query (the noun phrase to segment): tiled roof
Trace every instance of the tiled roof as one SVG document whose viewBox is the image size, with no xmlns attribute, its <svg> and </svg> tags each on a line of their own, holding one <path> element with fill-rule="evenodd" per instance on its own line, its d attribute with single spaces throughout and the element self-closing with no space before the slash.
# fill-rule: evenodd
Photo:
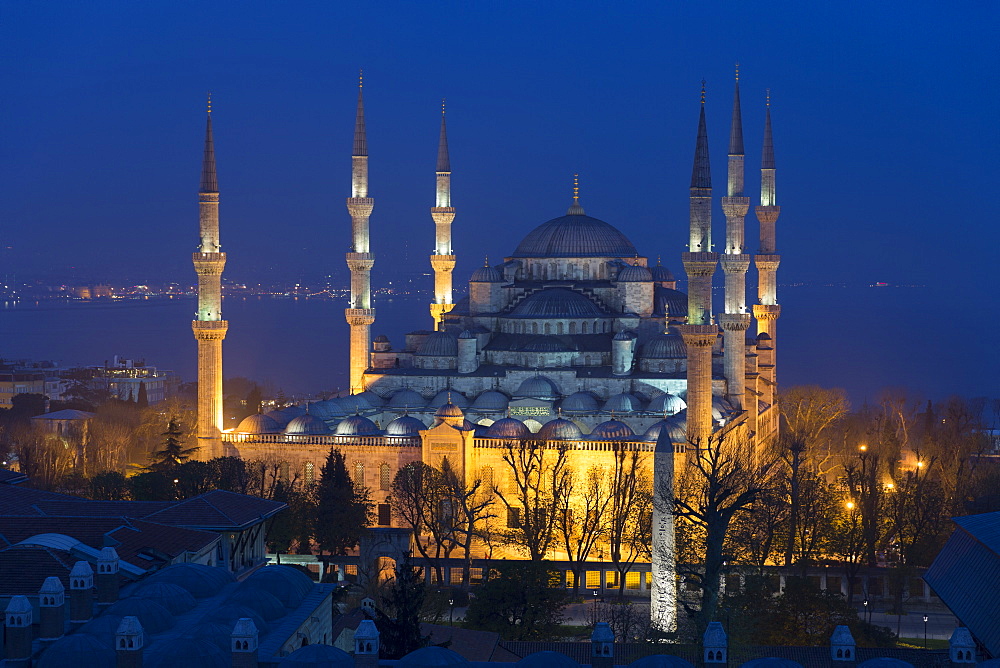
<svg viewBox="0 0 1000 668">
<path fill-rule="evenodd" d="M 71 409 L 66 409 L 58 411 L 52 412 L 32 417 L 33 420 L 86 420 L 94 417 L 96 413 Z"/>
<path fill-rule="evenodd" d="M 0 468 L 0 483 L 5 484 L 15 484 L 23 482 L 27 480 L 27 476 L 20 472 L 2 468 Z"/>
<path fill-rule="evenodd" d="M 219 490 L 214 490 L 190 499 L 172 504 L 168 507 L 146 516 L 145 519 L 165 524 L 188 527 L 202 527 L 239 529 L 273 515 L 286 507 L 285 503 Z"/>
<path fill-rule="evenodd" d="M 140 555 L 155 550 L 173 559 L 187 552 L 198 552 L 208 547 L 220 539 L 218 534 L 206 531 L 164 525 L 137 519 L 132 519 L 129 526 L 121 527 L 111 533 L 110 537 L 121 544 L 115 546 L 120 558 L 134 564 L 148 568 L 150 561 Z"/>
<path fill-rule="evenodd" d="M 62 500 L 79 501 L 79 499 L 60 494 L 38 490 L 22 486 L 0 485 L 0 515 L 39 515 L 43 514 L 37 507 L 38 502 Z"/>
<path fill-rule="evenodd" d="M 74 563 L 79 559 L 64 551 L 50 548 L 27 546 L 18 546 L 0 550 L 0 596 L 23 595 L 36 595 L 47 577 L 54 576 L 59 578 L 65 589 L 69 589 L 69 581 L 68 577 Z"/>
</svg>

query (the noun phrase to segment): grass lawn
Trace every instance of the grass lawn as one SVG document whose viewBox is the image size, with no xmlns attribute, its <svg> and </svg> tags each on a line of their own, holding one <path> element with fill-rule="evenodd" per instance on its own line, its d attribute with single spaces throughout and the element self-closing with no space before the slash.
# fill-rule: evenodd
<svg viewBox="0 0 1000 668">
<path fill-rule="evenodd" d="M 902 637 L 897 639 L 897 646 L 900 647 L 921 649 L 924 648 L 924 638 L 910 638 Z M 927 649 L 948 649 L 949 645 L 949 641 L 944 639 L 936 639 L 930 638 L 926 641 L 927 645 Z"/>
</svg>

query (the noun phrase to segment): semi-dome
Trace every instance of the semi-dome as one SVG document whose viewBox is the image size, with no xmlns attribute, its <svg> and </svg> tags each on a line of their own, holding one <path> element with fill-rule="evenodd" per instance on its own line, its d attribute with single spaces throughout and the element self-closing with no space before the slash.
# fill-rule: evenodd
<svg viewBox="0 0 1000 668">
<path fill-rule="evenodd" d="M 630 341 L 635 339 L 636 335 L 632 332 L 628 330 L 622 330 L 617 332 L 613 338 L 613 340 L 618 341 Z"/>
<path fill-rule="evenodd" d="M 549 651 L 539 651 L 528 655 L 516 663 L 517 668 L 580 668 L 580 664 L 561 652 Z"/>
<path fill-rule="evenodd" d="M 577 348 L 557 336 L 549 335 L 541 335 L 530 340 L 522 347 L 522 351 L 527 352 L 574 352 Z"/>
<path fill-rule="evenodd" d="M 712 401 L 712 415 L 714 420 L 721 420 L 734 412 L 734 408 L 727 398 L 720 396 L 713 396 Z"/>
<path fill-rule="evenodd" d="M 652 280 L 658 282 L 672 282 L 676 280 L 673 274 L 667 267 L 658 264 L 650 269 Z"/>
<path fill-rule="evenodd" d="M 630 265 L 621 269 L 618 273 L 616 278 L 617 282 L 649 282 L 653 280 L 651 272 L 645 267 L 637 265 Z"/>
<path fill-rule="evenodd" d="M 579 427 L 571 421 L 562 418 L 558 418 L 545 423 L 538 432 L 538 438 L 544 440 L 578 440 L 582 439 L 582 433 Z"/>
<path fill-rule="evenodd" d="M 395 436 L 400 437 L 407 436 L 416 436 L 419 431 L 426 429 L 426 425 L 419 419 L 409 415 L 403 415 L 393 420 L 386 425 L 385 435 L 390 436 Z"/>
<path fill-rule="evenodd" d="M 598 400 L 592 393 L 585 391 L 580 391 L 570 395 L 563 400 L 561 406 L 561 411 L 569 413 L 596 413 L 599 408 Z"/>
<path fill-rule="evenodd" d="M 287 435 L 322 435 L 329 434 L 330 430 L 325 421 L 317 416 L 308 413 L 292 420 L 287 426 L 284 433 Z"/>
<path fill-rule="evenodd" d="M 295 650 L 281 659 L 278 664 L 279 668 L 353 668 L 354 660 L 351 656 L 339 648 L 323 644 L 310 644 Z"/>
<path fill-rule="evenodd" d="M 676 334 L 660 334 L 652 339 L 643 346 L 640 357 L 647 359 L 684 359 L 687 355 L 687 350 L 682 337 Z"/>
<path fill-rule="evenodd" d="M 637 253 L 636 248 L 625 235 L 608 223 L 586 215 L 572 214 L 550 220 L 537 227 L 524 238 L 513 253 L 513 257 L 524 258 L 593 257 L 635 257 Z"/>
<path fill-rule="evenodd" d="M 514 393 L 514 397 L 527 398 L 533 398 L 545 400 L 556 400 L 560 395 L 559 389 L 552 380 L 544 376 L 537 375 L 532 377 L 525 379 Z"/>
<path fill-rule="evenodd" d="M 43 652 L 36 665 L 39 668 L 63 668 L 67 666 L 85 666 L 89 668 L 114 668 L 117 662 L 116 653 L 112 648 L 93 635 L 85 633 L 73 633 L 56 641 Z"/>
<path fill-rule="evenodd" d="M 277 433 L 281 431 L 281 426 L 272 418 L 264 414 L 253 414 L 243 419 L 235 431 L 240 433 L 255 434 L 262 434 Z"/>
<path fill-rule="evenodd" d="M 397 668 L 441 668 L 445 667 L 466 668 L 471 665 L 465 658 L 453 651 L 439 646 L 429 646 L 411 652 L 400 659 L 397 664 Z"/>
<path fill-rule="evenodd" d="M 506 417 L 496 421 L 487 428 L 485 436 L 491 438 L 522 438 L 530 436 L 531 432 L 523 422 L 515 418 L 510 417 Z"/>
<path fill-rule="evenodd" d="M 446 331 L 435 331 L 428 335 L 419 346 L 415 354 L 421 356 L 456 356 L 458 352 L 457 349 L 457 340 L 452 334 Z"/>
<path fill-rule="evenodd" d="M 467 397 L 461 393 L 454 390 L 440 390 L 427 405 L 428 409 L 436 409 L 448 403 L 452 403 L 460 408 L 464 409 L 469 406 L 469 401 Z"/>
<path fill-rule="evenodd" d="M 605 403 L 602 410 L 605 412 L 626 413 L 636 412 L 642 410 L 642 401 L 635 395 L 628 393 L 619 393 L 621 394 L 612 395 Z"/>
<path fill-rule="evenodd" d="M 377 425 L 369 419 L 358 414 L 348 417 L 339 422 L 336 426 L 334 433 L 339 436 L 366 436 L 377 435 L 379 432 Z"/>
<path fill-rule="evenodd" d="M 395 410 L 423 410 L 426 406 L 426 400 L 418 393 L 409 389 L 401 389 L 392 395 L 388 403 L 389 408 Z"/>
<path fill-rule="evenodd" d="M 509 400 L 506 395 L 498 391 L 492 390 L 488 390 L 478 395 L 470 407 L 471 411 L 486 413 L 501 412 L 506 410 Z"/>
<path fill-rule="evenodd" d="M 672 318 L 680 318 L 688 316 L 688 299 L 686 294 L 677 290 L 656 285 L 654 288 L 654 294 L 653 315 L 661 317 L 667 315 Z"/>
<path fill-rule="evenodd" d="M 528 296 L 516 304 L 507 317 L 544 318 L 565 318 L 606 316 L 607 314 L 591 300 L 582 294 L 566 288 L 547 288 Z"/>
<path fill-rule="evenodd" d="M 681 398 L 671 394 L 662 394 L 653 399 L 647 407 L 647 411 L 651 413 L 664 413 L 671 415 L 680 412 L 686 408 L 686 402 Z"/>
<path fill-rule="evenodd" d="M 470 331 L 466 329 L 459 334 L 458 339 L 463 340 L 472 339 L 476 338 L 474 334 Z"/>
<path fill-rule="evenodd" d="M 484 266 L 476 269 L 472 274 L 470 278 L 470 282 L 500 283 L 504 280 L 501 272 L 493 267 L 488 266 Z"/>
<path fill-rule="evenodd" d="M 626 424 L 616 419 L 612 418 L 595 426 L 590 435 L 591 438 L 604 440 L 625 439 L 634 437 L 634 431 Z"/>
</svg>

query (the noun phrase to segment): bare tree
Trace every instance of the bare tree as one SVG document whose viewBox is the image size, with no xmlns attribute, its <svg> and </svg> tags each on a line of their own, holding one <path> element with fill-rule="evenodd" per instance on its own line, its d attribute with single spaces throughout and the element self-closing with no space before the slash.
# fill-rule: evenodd
<svg viewBox="0 0 1000 668">
<path fill-rule="evenodd" d="M 586 562 L 597 543 L 607 535 L 606 515 L 610 500 L 609 488 L 605 481 L 605 471 L 599 467 L 591 467 L 586 473 L 582 486 L 578 484 L 577 477 L 572 472 L 567 475 L 566 486 L 556 518 L 557 531 L 565 549 L 574 577 L 574 594 L 578 593 Z"/>
<path fill-rule="evenodd" d="M 477 478 L 469 482 L 462 480 L 451 467 L 449 460 L 445 458 L 442 462 L 442 481 L 454 507 L 452 541 L 463 550 L 464 559 L 462 581 L 463 587 L 467 589 L 471 583 L 472 545 L 477 536 L 481 535 L 483 526 L 490 519 L 496 517 L 494 510 L 495 502 L 492 489 L 486 489 L 481 479 Z"/>
<path fill-rule="evenodd" d="M 412 462 L 398 471 L 392 483 L 390 504 L 396 516 L 414 530 L 416 547 L 421 555 L 436 571 L 438 582 L 443 582 L 443 567 L 440 560 L 448 557 L 455 544 L 455 512 L 453 499 L 440 470 L 422 462 Z M 429 536 L 429 544 L 422 540 L 423 536 Z"/>
<path fill-rule="evenodd" d="M 619 595 L 624 596 L 625 578 L 633 563 L 640 557 L 651 558 L 652 502 L 652 492 L 650 476 L 642 452 L 623 443 L 616 443 L 615 460 L 610 482 L 610 497 L 608 527 L 610 555 L 618 574 Z"/>
<path fill-rule="evenodd" d="M 701 604 L 698 610 L 687 610 L 694 616 L 699 636 L 716 616 L 719 601 L 721 580 L 726 559 L 724 548 L 728 531 L 735 517 L 750 510 L 753 504 L 771 485 L 775 467 L 774 459 L 756 457 L 746 439 L 732 432 L 713 434 L 705 445 L 689 444 L 689 460 L 680 477 L 673 499 L 674 514 L 697 531 L 691 532 L 701 543 L 702 567 L 681 573 L 699 584 L 701 591 Z"/>
<path fill-rule="evenodd" d="M 798 455 L 805 458 L 811 468 L 824 475 L 828 474 L 836 465 L 833 436 L 836 425 L 850 412 L 850 405 L 844 390 L 840 388 L 824 388 L 817 386 L 795 386 L 782 393 L 778 403 L 784 423 L 782 432 L 785 436 L 785 448 L 794 447 L 798 449 Z"/>
<path fill-rule="evenodd" d="M 495 492 L 507 509 L 509 518 L 507 536 L 509 542 L 527 552 L 531 561 L 539 561 L 545 558 L 555 536 L 556 519 L 566 491 L 567 479 L 569 473 L 567 451 L 564 446 L 549 447 L 547 442 L 534 439 L 512 440 L 504 444 L 502 457 L 509 467 L 512 491 L 505 491 L 495 486 Z"/>
</svg>

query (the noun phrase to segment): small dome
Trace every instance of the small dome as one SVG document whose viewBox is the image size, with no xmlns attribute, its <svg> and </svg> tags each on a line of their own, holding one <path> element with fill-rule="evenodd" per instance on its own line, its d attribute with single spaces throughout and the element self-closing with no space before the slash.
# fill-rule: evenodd
<svg viewBox="0 0 1000 668">
<path fill-rule="evenodd" d="M 470 282 L 498 283 L 502 283 L 504 280 L 501 272 L 494 268 L 489 266 L 484 266 L 476 269 L 472 274 L 470 278 Z"/>
<path fill-rule="evenodd" d="M 648 428 L 642 436 L 642 440 L 649 442 L 654 442 L 658 441 L 661 431 L 666 429 L 672 442 L 676 444 L 684 444 L 687 442 L 686 429 L 686 421 L 675 418 L 668 418 L 655 423 Z"/>
<path fill-rule="evenodd" d="M 286 426 L 284 433 L 287 435 L 323 435 L 330 434 L 330 430 L 325 421 L 315 415 L 309 414 L 305 414 L 294 419 Z"/>
<path fill-rule="evenodd" d="M 527 426 L 521 421 L 511 417 L 506 417 L 496 421 L 486 429 L 486 436 L 490 438 L 522 438 L 530 436 L 531 433 Z"/>
<path fill-rule="evenodd" d="M 150 576 L 145 582 L 150 583 L 156 583 L 167 582 L 178 585 L 186 590 L 196 598 L 205 598 L 217 594 L 226 583 L 234 581 L 233 577 L 226 569 L 219 567 L 212 567 L 201 564 L 191 563 L 183 563 L 169 566 Z"/>
<path fill-rule="evenodd" d="M 178 615 L 188 612 L 196 606 L 196 602 L 193 596 L 185 589 L 175 584 L 164 582 L 153 582 L 138 589 L 135 595 L 144 599 L 153 601 L 161 605 L 174 615 Z"/>
<path fill-rule="evenodd" d="M 210 611 L 203 619 L 204 621 L 221 623 L 232 628 L 240 618 L 250 618 L 258 628 L 260 636 L 264 636 L 269 632 L 270 628 L 264 618 L 254 610 L 247 606 L 228 602 Z"/>
<path fill-rule="evenodd" d="M 672 282 L 676 280 L 673 274 L 667 267 L 658 264 L 651 269 L 652 280 L 658 282 Z"/>
<path fill-rule="evenodd" d="M 434 417 L 441 418 L 460 418 L 465 416 L 461 408 L 455 404 L 448 402 L 441 406 L 436 412 Z"/>
<path fill-rule="evenodd" d="M 461 340 L 473 339 L 476 338 L 474 334 L 468 330 L 464 330 L 459 334 L 458 338 Z"/>
<path fill-rule="evenodd" d="M 355 395 L 350 396 L 355 397 L 360 401 L 365 401 L 373 409 L 379 408 L 385 405 L 385 399 L 376 393 L 370 390 L 367 390 Z"/>
<path fill-rule="evenodd" d="M 642 410 L 642 403 L 640 399 L 634 395 L 629 393 L 621 393 L 612 396 L 606 401 L 602 409 L 604 412 L 627 413 L 637 412 Z"/>
<path fill-rule="evenodd" d="M 272 418 L 264 414 L 253 414 L 243 419 L 235 431 L 240 433 L 257 434 L 280 433 L 282 427 Z"/>
<path fill-rule="evenodd" d="M 568 420 L 562 418 L 558 418 L 545 423 L 538 432 L 538 438 L 542 440 L 582 440 L 582 432 L 576 424 Z"/>
<path fill-rule="evenodd" d="M 450 333 L 446 331 L 435 331 L 430 334 L 423 340 L 415 354 L 419 356 L 454 356 L 458 355 L 456 338 Z"/>
<path fill-rule="evenodd" d="M 337 419 L 346 415 L 350 414 L 344 407 L 338 399 L 327 399 L 329 400 L 320 401 L 309 404 L 308 410 L 309 414 L 325 420 Z"/>
<path fill-rule="evenodd" d="M 617 282 L 650 282 L 653 280 L 651 272 L 645 267 L 637 265 L 630 265 L 620 270 L 616 278 Z"/>
<path fill-rule="evenodd" d="M 452 666 L 456 668 L 469 668 L 470 664 L 465 658 L 451 650 L 436 646 L 429 646 L 411 652 L 400 659 L 397 664 L 397 668 L 442 668 L 448 666 Z"/>
<path fill-rule="evenodd" d="M 403 415 L 388 423 L 386 427 L 385 434 L 387 436 L 408 437 L 417 435 L 419 431 L 426 429 L 426 425 L 419 419 L 409 415 Z"/>
<path fill-rule="evenodd" d="M 275 565 L 263 567 L 251 575 L 245 582 L 269 592 L 277 598 L 288 608 L 294 608 L 299 606 L 306 595 L 310 593 L 313 587 L 313 581 L 306 575 L 300 571 L 288 566 Z"/>
<path fill-rule="evenodd" d="M 381 335 L 376 336 L 373 341 L 375 343 L 388 343 L 390 342 L 389 338 L 385 335 L 383 334 L 379 334 Z"/>
<path fill-rule="evenodd" d="M 612 340 L 619 341 L 631 341 L 635 339 L 636 335 L 632 332 L 628 330 L 622 330 L 615 334 Z"/>
<path fill-rule="evenodd" d="M 279 668 L 354 668 L 354 659 L 341 649 L 326 644 L 310 644 L 297 649 L 281 659 L 278 664 Z"/>
<path fill-rule="evenodd" d="M 628 668 L 694 668 L 694 665 L 685 659 L 676 656 L 662 655 L 657 655 L 647 656 L 637 660 L 628 665 Z"/>
<path fill-rule="evenodd" d="M 583 294 L 566 288 L 547 288 L 526 297 L 516 304 L 508 315 L 514 317 L 543 318 L 585 317 L 602 316 L 607 315 L 600 307 Z"/>
<path fill-rule="evenodd" d="M 388 403 L 388 408 L 395 410 L 421 410 L 425 408 L 427 403 L 425 399 L 418 393 L 409 389 L 401 389 L 393 394 Z"/>
<path fill-rule="evenodd" d="M 567 343 L 558 337 L 550 335 L 542 335 L 531 339 L 528 343 L 523 346 L 522 350 L 526 352 L 574 352 L 577 348 Z"/>
<path fill-rule="evenodd" d="M 427 405 L 427 409 L 436 409 L 450 402 L 464 410 L 469 406 L 469 401 L 466 396 L 454 390 L 440 390 Z"/>
<path fill-rule="evenodd" d="M 653 316 L 661 316 L 668 315 L 672 318 L 679 318 L 686 317 L 688 313 L 687 295 L 677 290 L 656 285 L 654 288 L 654 295 Z"/>
<path fill-rule="evenodd" d="M 561 410 L 564 412 L 578 414 L 598 412 L 599 406 L 598 401 L 592 393 L 585 391 L 581 391 L 570 395 L 563 400 L 561 404 Z"/>
<path fill-rule="evenodd" d="M 280 412 L 287 417 L 286 422 L 303 415 L 306 414 L 306 410 L 303 406 L 297 405 L 291 405 L 280 409 Z"/>
<path fill-rule="evenodd" d="M 506 410 L 509 400 L 506 395 L 498 391 L 493 390 L 489 390 L 477 396 L 470 408 L 471 411 L 485 413 L 490 413 L 501 412 Z"/>
<path fill-rule="evenodd" d="M 267 590 L 256 586 L 252 583 L 244 583 L 228 597 L 226 602 L 247 607 L 258 613 L 265 621 L 270 622 L 282 617 L 288 612 L 280 600 Z"/>
<path fill-rule="evenodd" d="M 721 420 L 732 413 L 734 409 L 726 397 L 717 396 L 713 396 L 712 401 L 712 415 L 715 420 Z"/>
<path fill-rule="evenodd" d="M 379 434 L 378 427 L 369 419 L 360 415 L 354 415 L 348 417 L 337 423 L 334 433 L 339 436 L 370 436 Z"/>
<path fill-rule="evenodd" d="M 271 410 L 263 414 L 273 420 L 277 424 L 280 430 L 289 423 L 292 417 L 279 410 Z"/>
<path fill-rule="evenodd" d="M 651 413 L 665 413 L 668 415 L 672 415 L 686 409 L 686 402 L 681 398 L 671 394 L 662 394 L 653 399 L 648 406 L 646 410 Z"/>
<path fill-rule="evenodd" d="M 342 412 L 338 415 L 348 415 L 352 413 L 364 413 L 376 410 L 384 405 L 385 401 L 378 395 L 370 391 L 366 391 L 358 394 L 344 396 L 335 400 L 338 404 Z"/>
<path fill-rule="evenodd" d="M 640 357 L 648 359 L 685 359 L 687 356 L 687 350 L 682 337 L 675 334 L 660 334 L 649 341 L 643 347 Z"/>
<path fill-rule="evenodd" d="M 537 375 L 532 377 L 525 379 L 514 393 L 514 397 L 533 398 L 547 400 L 555 400 L 560 396 L 560 392 L 553 381 L 544 376 Z"/>
<path fill-rule="evenodd" d="M 67 666 L 84 666 L 88 668 L 115 668 L 117 660 L 115 651 L 95 636 L 85 633 L 74 633 L 63 637 L 56 641 L 43 652 L 36 665 L 39 668 L 63 668 Z"/>
<path fill-rule="evenodd" d="M 157 634 L 173 627 L 175 622 L 173 615 L 165 608 L 155 601 L 136 597 L 129 597 L 118 601 L 108 608 L 108 613 L 122 617 L 131 616 L 136 616 L 147 634 Z"/>
<path fill-rule="evenodd" d="M 763 341 L 770 341 L 773 339 L 772 338 L 769 334 L 765 332 L 761 332 L 756 337 L 758 342 Z"/>
<path fill-rule="evenodd" d="M 231 654 L 223 651 L 215 644 L 202 638 L 194 637 L 186 637 L 182 639 L 170 638 L 163 638 L 146 647 L 143 653 L 143 664 L 145 668 L 174 668 L 181 666 L 188 668 L 228 668 L 231 664 Z"/>
<path fill-rule="evenodd" d="M 605 440 L 626 439 L 634 437 L 634 431 L 626 424 L 616 419 L 612 418 L 595 426 L 590 435 L 591 438 L 597 440 Z"/>
<path fill-rule="evenodd" d="M 528 655 L 516 663 L 517 668 L 580 668 L 580 664 L 575 661 L 563 653 L 552 651 L 539 651 Z"/>
<path fill-rule="evenodd" d="M 104 613 L 91 620 L 79 628 L 77 634 L 86 634 L 94 636 L 101 642 L 110 645 L 113 641 L 122 619 L 119 615 Z"/>
</svg>

